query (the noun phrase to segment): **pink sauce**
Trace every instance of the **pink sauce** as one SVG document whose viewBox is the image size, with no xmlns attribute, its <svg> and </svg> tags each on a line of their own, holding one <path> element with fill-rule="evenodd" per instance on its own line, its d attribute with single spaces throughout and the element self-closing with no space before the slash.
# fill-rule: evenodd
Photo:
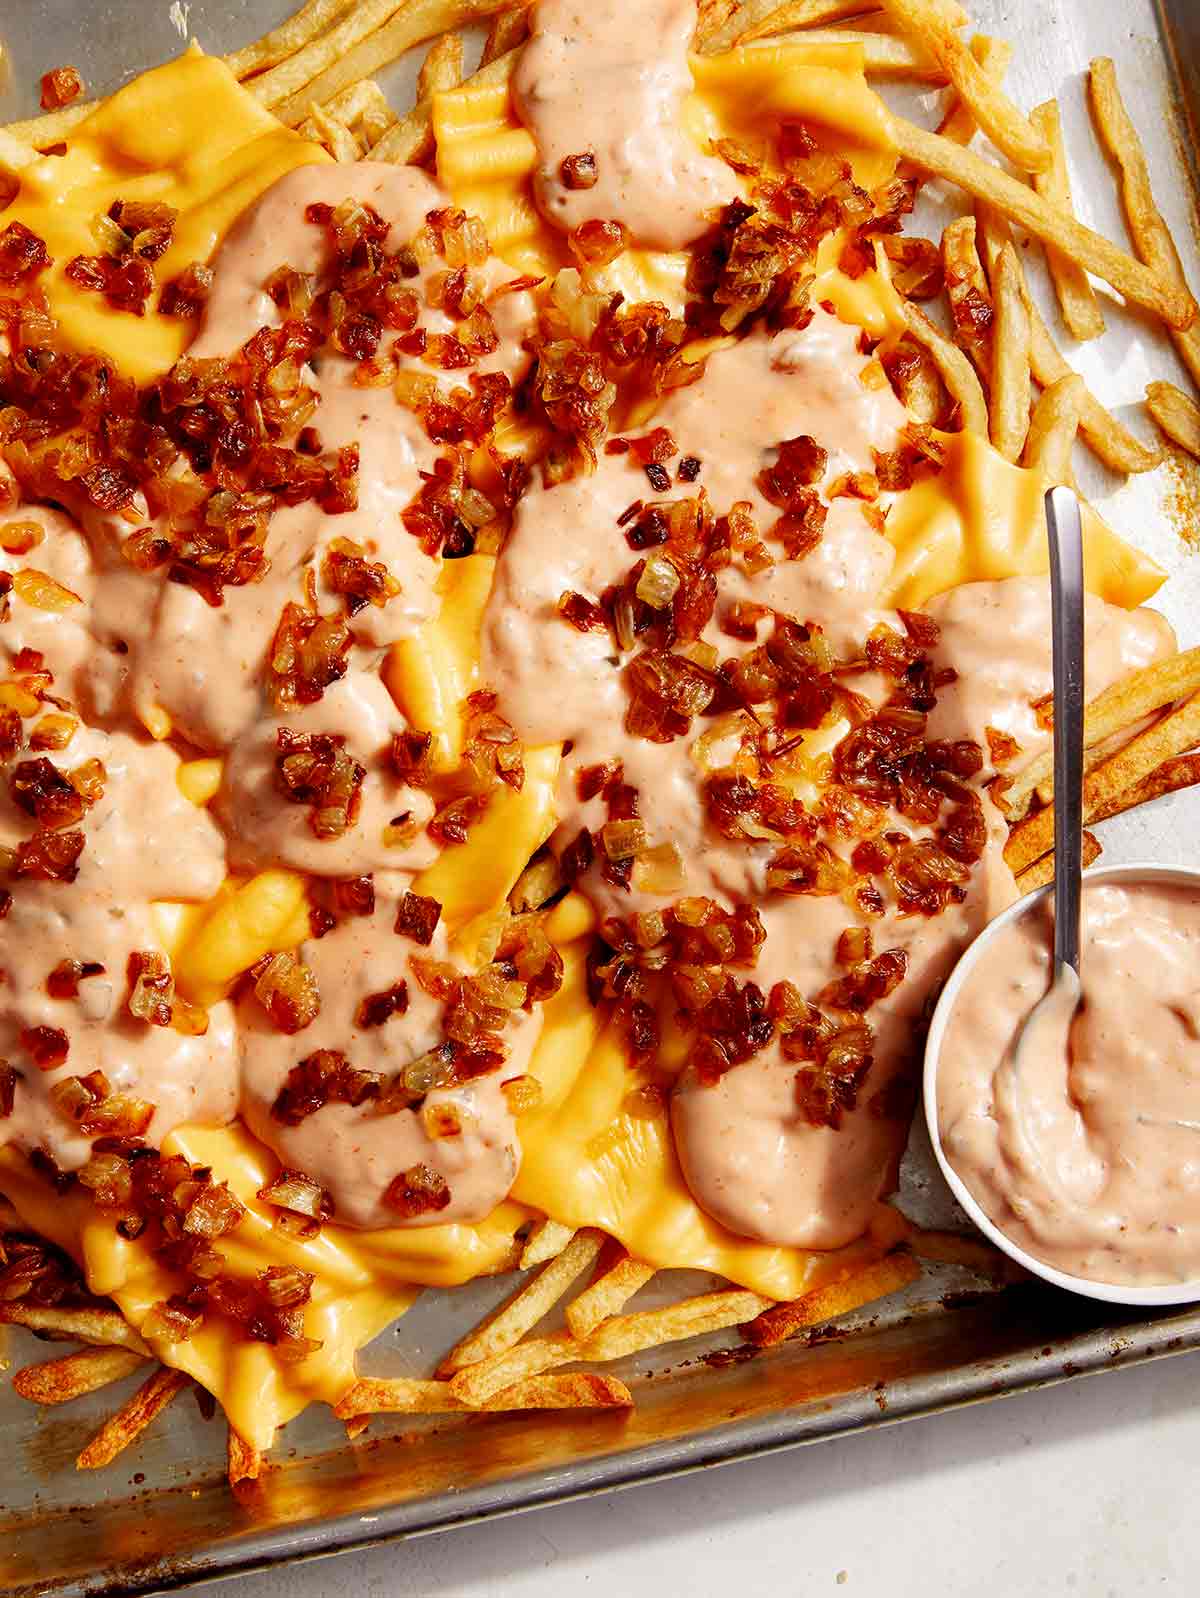
<svg viewBox="0 0 1200 1598">
<path fill-rule="evenodd" d="M 541 0 L 531 14 L 531 36 L 512 79 L 516 108 L 536 141 L 538 158 L 533 194 L 546 220 L 568 232 L 595 218 L 623 223 L 635 244 L 663 250 L 679 250 L 703 233 L 718 209 L 739 195 L 733 172 L 720 161 L 702 153 L 682 129 L 680 112 L 693 85 L 686 55 L 698 20 L 695 0 L 654 0 L 633 10 L 621 0 Z M 563 162 L 589 155 L 594 164 L 586 187 L 564 175 Z"/>
<path fill-rule="evenodd" d="M 270 569 L 258 584 L 226 588 L 223 605 L 211 607 L 194 589 L 135 571 L 117 547 L 129 528 L 77 503 L 80 525 L 57 511 L 24 505 L 8 520 L 33 522 L 41 538 L 24 554 L 0 552 L 0 571 L 42 571 L 78 597 L 61 611 L 43 610 L 13 594 L 0 642 L 4 665 L 23 647 L 40 650 L 60 692 L 90 721 L 130 730 L 80 729 L 54 763 L 68 770 L 94 754 L 107 768 L 106 793 L 81 824 L 87 841 L 75 883 L 17 883 L 0 946 L 0 1054 L 19 1070 L 13 1115 L 0 1124 L 3 1141 L 49 1151 L 66 1170 L 83 1164 L 91 1150 L 48 1097 L 59 1079 L 101 1068 L 111 1087 L 157 1106 L 147 1137 L 156 1143 L 181 1122 L 222 1124 L 240 1111 L 270 1146 L 329 1186 L 339 1221 L 364 1227 L 399 1224 L 380 1198 L 393 1177 L 414 1164 L 428 1163 L 451 1183 L 452 1205 L 425 1220 L 479 1219 L 509 1191 L 520 1154 L 499 1077 L 429 1096 L 454 1102 L 464 1127 L 459 1137 L 431 1137 L 413 1112 L 384 1117 L 329 1106 L 297 1130 L 281 1127 L 268 1112 L 291 1067 L 321 1046 L 369 1053 L 365 1068 L 392 1072 L 440 1040 L 444 1007 L 411 982 L 409 1012 L 364 1037 L 353 1029 L 358 1000 L 403 978 L 413 947 L 393 932 L 397 901 L 438 851 L 424 831 L 435 801 L 394 778 L 386 756 L 393 736 L 409 727 L 379 675 L 388 648 L 434 615 L 439 562 L 426 555 L 399 518 L 441 452 L 390 389 L 357 386 L 351 360 L 325 352 L 306 375 L 318 401 L 314 422 L 325 450 L 356 442 L 360 447 L 359 508 L 335 517 L 308 503 L 276 512 L 268 534 Z M 303 948 L 322 986 L 323 1013 L 309 1031 L 291 1038 L 273 1029 L 257 1001 L 216 1005 L 202 1037 L 146 1024 L 128 1012 L 128 956 L 164 952 L 151 908 L 157 900 L 207 901 L 228 875 L 282 865 L 323 878 L 374 874 L 380 909 Z M 282 317 L 262 285 L 280 264 L 318 275 L 326 250 L 323 230 L 304 219 L 306 205 L 355 197 L 374 206 L 392 227 L 392 243 L 408 241 L 446 198 L 424 174 L 408 167 L 362 164 L 304 169 L 283 179 L 235 226 L 217 258 L 214 288 L 191 358 L 222 356 Z M 315 703 L 287 717 L 271 709 L 264 695 L 264 657 L 287 601 L 301 601 L 311 579 L 322 610 L 341 608 L 321 577 L 322 555 L 334 538 L 351 538 L 400 581 L 401 592 L 383 608 L 367 605 L 354 616 L 350 670 Z M 309 827 L 309 808 L 287 802 L 275 786 L 276 732 L 282 723 L 295 733 L 338 733 L 366 772 L 358 823 L 338 839 L 322 842 Z M 176 783 L 179 754 L 144 737 L 136 721 L 164 711 L 191 745 L 224 756 L 222 786 L 210 814 L 186 801 Z M 501 296 L 493 306 L 501 347 L 481 365 L 517 378 L 529 359 L 519 343 L 531 303 L 522 293 Z M 29 1026 L 55 1027 L 69 1035 L 68 1061 L 53 1071 L 38 1072 L 19 1035 Z M 45 978 L 64 957 L 103 964 L 70 1001 L 49 998 Z M 425 297 L 438 261 L 412 279 L 429 334 L 451 332 L 455 324 Z M 33 821 L 9 801 L 7 785 L 0 801 L 0 845 L 29 837 Z M 520 1075 L 541 1023 L 526 1016 L 514 1028 L 509 1075 Z M 487 293 L 513 275 L 490 258 L 479 270 Z M 398 365 L 431 374 L 416 358 L 401 354 Z M 407 842 L 384 840 L 402 819 Z"/>
<path fill-rule="evenodd" d="M 1063 1272 L 1095 1281 L 1132 1286 L 1200 1280 L 1200 892 L 1178 884 L 1090 884 L 1084 892 L 1083 1002 L 1071 1025 L 1041 1029 L 1021 1051 L 1018 1069 L 1012 1049 L 1017 1029 L 1051 983 L 1052 912 L 1048 903 L 1003 929 L 958 996 L 943 1042 L 937 1079 L 937 1106 L 943 1149 L 972 1194 L 999 1228 L 1023 1249 Z"/>
</svg>

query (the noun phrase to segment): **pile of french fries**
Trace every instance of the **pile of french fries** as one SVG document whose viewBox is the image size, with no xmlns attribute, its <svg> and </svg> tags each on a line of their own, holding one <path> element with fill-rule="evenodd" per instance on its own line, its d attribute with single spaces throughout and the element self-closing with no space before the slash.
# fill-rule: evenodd
<svg viewBox="0 0 1200 1598">
<path fill-rule="evenodd" d="M 1099 337 L 1106 326 L 1093 275 L 1166 326 L 1189 375 L 1200 386 L 1200 326 L 1175 245 L 1153 199 L 1144 152 L 1120 96 L 1112 61 L 1093 61 L 1088 88 L 1096 132 L 1118 182 L 1133 251 L 1122 248 L 1076 221 L 1055 101 L 1023 115 L 1001 87 L 1012 51 L 1002 40 L 963 34 L 969 19 L 954 0 L 702 0 L 697 48 L 708 53 L 757 42 L 857 40 L 869 75 L 948 87 L 947 108 L 936 133 L 898 117 L 893 120 L 907 175 L 944 181 L 966 196 L 972 211 L 945 227 L 940 246 L 948 320 L 905 302 L 910 361 L 901 396 L 915 419 L 929 423 L 950 416 L 1050 483 L 1070 483 L 1077 437 L 1110 469 L 1129 474 L 1156 468 L 1164 454 L 1122 426 L 1073 371 L 1030 294 L 1012 228 L 1041 240 L 1064 326 L 1076 341 Z M 353 1437 L 374 1414 L 625 1407 L 634 1401 L 625 1380 L 590 1368 L 693 1337 L 739 1327 L 754 1345 L 769 1346 L 896 1292 L 918 1278 L 920 1258 L 953 1262 L 988 1276 L 1010 1268 L 988 1245 L 948 1234 L 919 1232 L 893 1210 L 875 1244 L 837 1279 L 783 1305 L 737 1288 L 709 1292 L 660 1309 L 626 1309 L 657 1272 L 598 1231 L 536 1222 L 519 1256 L 525 1278 L 509 1299 L 446 1355 L 433 1378 L 362 1379 L 335 1408 Z M 325 146 L 335 159 L 425 164 L 433 157 L 432 96 L 463 83 L 506 82 L 527 32 L 526 4 L 503 0 L 308 0 L 289 21 L 224 59 L 245 87 L 284 123 Z M 1199 781 L 1200 648 L 1149 666 L 1103 692 L 1087 708 L 1085 818 L 1089 824 Z M 61 1404 L 125 1379 L 154 1359 L 152 1351 L 114 1308 L 41 1308 L 18 1301 L 0 1304 L 0 1321 L 84 1348 L 17 1371 L 14 1389 L 37 1404 Z M 1012 825 L 1005 857 L 1024 890 L 1053 877 L 1053 773 L 1048 752 L 992 789 Z M 158 1365 L 78 1455 L 81 1469 L 109 1464 L 192 1382 L 181 1373 Z M 0 182 L 61 142 L 93 107 L 82 101 L 0 130 Z M 1200 405 L 1178 387 L 1164 380 L 1147 386 L 1146 408 L 1168 442 L 1200 458 Z M 394 111 L 373 74 L 422 43 L 429 44 L 410 109 Z M 262 1457 L 230 1429 L 227 1472 L 234 1486 L 258 1478 Z M 488 22 L 480 66 L 464 80 L 464 28 Z M 989 330 L 956 313 L 971 295 L 992 308 Z M 1006 164 L 969 147 L 978 132 Z M 0 1199 L 0 1233 L 18 1223 Z M 1095 859 L 1100 843 L 1088 832 L 1084 858 Z M 538 1330 L 561 1309 L 562 1329 Z"/>
</svg>

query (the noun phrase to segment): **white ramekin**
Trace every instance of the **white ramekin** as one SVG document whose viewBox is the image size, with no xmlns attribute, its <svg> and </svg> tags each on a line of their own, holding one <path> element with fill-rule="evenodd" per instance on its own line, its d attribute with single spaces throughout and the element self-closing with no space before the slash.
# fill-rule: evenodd
<svg viewBox="0 0 1200 1598">
<path fill-rule="evenodd" d="M 949 1161 L 942 1148 L 938 1122 L 936 1080 L 940 1054 L 950 1016 L 959 993 L 1000 932 L 1053 893 L 1052 883 L 1025 896 L 988 924 L 962 955 L 941 993 L 931 1021 L 925 1049 L 923 1088 L 925 1114 L 932 1146 L 940 1168 L 955 1197 L 973 1224 L 997 1247 L 1031 1273 L 1055 1285 L 1087 1297 L 1108 1302 L 1149 1307 L 1200 1301 L 1200 1280 L 1135 1287 L 1109 1283 L 1064 1273 L 1015 1244 L 980 1206 Z M 1142 862 L 1094 867 L 1084 872 L 1084 883 L 1175 883 L 1200 891 L 1200 870 Z M 1086 948 L 1082 972 L 1086 983 Z"/>
</svg>

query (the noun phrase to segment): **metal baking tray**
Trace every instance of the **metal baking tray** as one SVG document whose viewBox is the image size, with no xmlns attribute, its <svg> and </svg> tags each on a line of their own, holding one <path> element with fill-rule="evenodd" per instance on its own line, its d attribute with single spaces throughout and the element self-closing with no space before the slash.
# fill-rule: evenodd
<svg viewBox="0 0 1200 1598">
<path fill-rule="evenodd" d="M 351 1445 L 326 1411 L 305 1415 L 283 1433 L 269 1474 L 237 1499 L 224 1481 L 224 1428 L 184 1402 L 106 1473 L 77 1476 L 72 1457 L 113 1403 L 106 1393 L 59 1411 L 34 1411 L 0 1382 L 0 1595 L 142 1593 L 422 1533 L 760 1454 L 1200 1347 L 1200 1307 L 1146 1318 L 1026 1282 L 991 1289 L 956 1267 L 936 1267 L 904 1295 L 810 1343 L 797 1341 L 751 1357 L 728 1337 L 644 1354 L 616 1368 L 636 1387 L 637 1409 L 626 1414 L 392 1418 Z M 1112 179 L 1088 132 L 1082 69 L 1094 54 L 1113 55 L 1150 157 L 1155 187 L 1195 284 L 1200 283 L 1195 152 L 1200 121 L 1200 14 L 1193 0 L 970 0 L 977 24 L 1008 36 L 1017 47 L 1010 81 L 1021 104 L 1059 95 L 1081 215 L 1117 239 L 1124 237 Z M 69 60 L 84 72 L 90 92 L 103 93 L 176 51 L 188 32 L 214 52 L 233 48 L 283 19 L 296 0 L 0 0 L 0 35 L 10 59 L 8 82 L 0 79 L 0 121 L 33 113 L 40 73 Z M 1122 485 L 1082 460 L 1083 485 L 1117 527 L 1158 558 L 1173 576 L 1157 601 L 1187 642 L 1195 642 L 1200 586 L 1200 475 L 1195 465 L 1176 458 L 1166 470 Z M 449 1344 L 508 1289 L 487 1281 L 449 1295 L 431 1293 L 362 1355 L 366 1373 L 424 1373 Z M 1106 339 L 1075 353 L 1090 384 L 1125 415 L 1152 374 L 1180 377 L 1165 339 L 1113 306 Z M 1106 859 L 1194 860 L 1198 804 L 1183 794 L 1105 828 Z M 900 1203 L 921 1224 L 968 1230 L 939 1177 L 919 1126 L 903 1166 Z M 37 1342 L 18 1332 L 0 1346 L 0 1372 L 36 1356 Z M 384 81 L 402 97 L 410 90 L 414 68 L 403 62 Z M 697 1284 L 675 1277 L 645 1290 L 672 1296 Z"/>
</svg>

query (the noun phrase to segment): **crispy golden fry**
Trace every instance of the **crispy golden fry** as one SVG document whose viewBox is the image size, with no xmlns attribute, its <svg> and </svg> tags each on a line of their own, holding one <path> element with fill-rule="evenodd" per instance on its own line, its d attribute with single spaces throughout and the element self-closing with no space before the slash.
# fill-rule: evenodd
<svg viewBox="0 0 1200 1598">
<path fill-rule="evenodd" d="M 451 32 L 443 35 L 432 43 L 419 71 L 416 88 L 416 101 L 431 97 L 434 93 L 455 88 L 462 82 L 463 49 L 461 35 Z"/>
<path fill-rule="evenodd" d="M 137 1333 L 117 1311 L 84 1307 L 69 1309 L 25 1304 L 19 1300 L 0 1304 L 0 1324 L 21 1325 L 32 1331 L 65 1340 L 80 1341 L 103 1347 L 120 1347 L 137 1353 L 145 1358 L 151 1357 L 152 1351 Z"/>
<path fill-rule="evenodd" d="M 1146 403 L 1151 415 L 1164 434 L 1176 444 L 1200 459 L 1200 406 L 1171 383 L 1164 381 L 1155 381 L 1146 386 Z"/>
<path fill-rule="evenodd" d="M 772 1301 L 749 1291 L 736 1289 L 705 1294 L 662 1309 L 640 1311 L 607 1319 L 581 1346 L 581 1357 L 589 1362 L 614 1360 L 668 1343 L 739 1325 L 752 1319 L 770 1306 Z"/>
<path fill-rule="evenodd" d="M 758 1346 L 770 1346 L 785 1340 L 801 1330 L 827 1322 L 906 1286 L 920 1275 L 920 1270 L 909 1253 L 897 1252 L 809 1293 L 794 1301 L 776 1305 L 764 1311 L 747 1328 L 747 1336 Z"/>
<path fill-rule="evenodd" d="M 538 1376 L 503 1389 L 481 1408 L 490 1411 L 555 1408 L 630 1407 L 633 1399 L 626 1385 L 614 1377 L 584 1372 L 550 1376 Z M 359 1380 L 335 1406 L 335 1414 L 348 1421 L 378 1413 L 426 1413 L 459 1412 L 472 1408 L 454 1396 L 449 1382 L 408 1378 Z"/>
<path fill-rule="evenodd" d="M 1093 820 L 1100 821 L 1200 782 L 1200 754 L 1187 754 L 1164 761 L 1144 778 L 1123 793 L 1116 795 L 1107 803 L 1097 807 Z"/>
<path fill-rule="evenodd" d="M 897 396 L 915 421 L 935 426 L 943 414 L 946 403 L 946 391 L 941 381 L 937 366 L 926 349 L 905 335 L 897 344 L 894 354 L 903 358 L 887 363 L 888 375 Z"/>
<path fill-rule="evenodd" d="M 98 107 L 95 101 L 76 101 L 57 110 L 45 113 L 34 118 L 7 124 L 0 131 L 36 150 L 43 150 L 63 141 L 67 135 Z"/>
<path fill-rule="evenodd" d="M 1172 326 L 1186 329 L 1196 313 L 1191 297 L 1104 238 L 1048 204 L 1031 189 L 976 153 L 897 116 L 892 123 L 902 155 L 929 173 L 951 181 L 977 199 L 984 200 L 1042 240 L 1055 245 L 1124 294 L 1126 298 L 1148 310 Z"/>
<path fill-rule="evenodd" d="M 801 29 L 860 15 L 873 9 L 875 0 L 795 0 L 780 5 L 779 0 L 743 0 L 721 22 L 711 22 L 702 15 L 698 32 L 699 45 L 707 53 L 713 53 L 791 29 Z"/>
<path fill-rule="evenodd" d="M 991 381 L 993 312 L 990 290 L 981 265 L 976 245 L 976 225 L 973 217 L 964 216 L 949 224 L 943 231 L 941 244 L 944 280 L 951 311 L 955 342 L 964 350 L 985 382 Z"/>
<path fill-rule="evenodd" d="M 499 12 L 491 21 L 480 59 L 480 66 L 484 67 L 524 42 L 528 33 L 528 18 L 526 9 L 519 6 Z"/>
<path fill-rule="evenodd" d="M 903 313 L 911 336 L 929 352 L 950 395 L 959 407 L 962 428 L 986 438 L 988 434 L 988 412 L 983 390 L 969 359 L 912 302 L 903 302 Z"/>
<path fill-rule="evenodd" d="M 374 145 L 399 119 L 375 79 L 368 78 L 355 83 L 328 102 L 324 109 L 361 135 L 367 146 Z"/>
<path fill-rule="evenodd" d="M 1200 744 L 1200 693 L 1195 694 L 1136 736 L 1085 777 L 1083 786 L 1084 822 L 1090 824 L 1101 810 L 1110 814 L 1113 802 L 1147 778 L 1162 762 Z M 1021 821 L 1011 832 L 1003 856 L 1014 874 L 1018 874 L 1053 847 L 1054 808 L 1053 803 Z"/>
<path fill-rule="evenodd" d="M 1080 430 L 1093 453 L 1114 471 L 1135 473 L 1154 469 L 1162 461 L 1162 451 L 1145 445 L 1106 410 L 1089 390 L 1085 389 L 1081 410 Z M 1031 364 L 1034 377 L 1044 389 L 1072 373 L 1072 369 L 1057 347 L 1035 303 L 1029 295 L 1022 268 L 1023 291 L 1031 323 Z M 976 208 L 978 232 L 988 270 L 993 271 L 1004 243 L 1012 239 L 1006 219 L 983 201 Z"/>
<path fill-rule="evenodd" d="M 39 1404 L 49 1405 L 67 1402 L 122 1379 L 144 1363 L 143 1355 L 120 1348 L 88 1348 L 61 1358 L 28 1366 L 17 1372 L 13 1379 L 13 1388 L 22 1397 Z"/>
<path fill-rule="evenodd" d="M 350 129 L 341 119 L 327 111 L 324 107 L 315 104 L 310 107 L 310 119 L 301 125 L 300 132 L 315 142 L 321 143 L 337 162 L 353 162 L 359 159 L 361 153 L 358 143 Z"/>
<path fill-rule="evenodd" d="M 0 128 L 0 175 L 8 174 L 18 178 L 21 171 L 39 158 L 36 150 L 30 145 Z"/>
<path fill-rule="evenodd" d="M 228 1428 L 227 1447 L 227 1477 L 231 1488 L 245 1481 L 254 1481 L 260 1477 L 263 1462 L 261 1452 L 246 1442 L 230 1424 Z"/>
<path fill-rule="evenodd" d="M 1023 171 L 1040 172 L 1050 164 L 1050 152 L 1042 136 L 1008 98 L 993 77 L 982 68 L 967 44 L 939 13 L 939 7 L 927 0 L 881 0 L 882 8 L 908 36 L 915 39 L 940 64 L 978 126 L 998 149 Z"/>
<path fill-rule="evenodd" d="M 862 49 L 864 70 L 868 76 L 889 80 L 913 81 L 942 86 L 947 80 L 945 73 L 939 64 L 917 46 L 906 39 L 878 32 L 836 28 L 797 31 L 755 40 L 760 46 L 769 47 L 784 44 L 856 44 Z"/>
<path fill-rule="evenodd" d="M 511 1348 L 542 1319 L 581 1273 L 594 1262 L 604 1241 L 602 1234 L 589 1229 L 577 1233 L 558 1256 L 547 1264 L 532 1281 L 524 1285 L 503 1305 L 477 1327 L 449 1353 L 438 1368 L 438 1374 L 448 1376 L 468 1365 Z"/>
<path fill-rule="evenodd" d="M 629 1299 L 654 1276 L 655 1269 L 623 1253 L 618 1260 L 566 1306 L 565 1315 L 568 1329 L 576 1339 L 586 1339 L 604 1321 L 621 1310 Z"/>
<path fill-rule="evenodd" d="M 297 53 L 341 19 L 353 4 L 353 0 L 308 0 L 301 8 L 278 27 L 240 49 L 225 56 L 224 61 L 237 78 L 244 79 L 256 73 L 262 73 Z"/>
<path fill-rule="evenodd" d="M 1089 749 L 1130 728 L 1145 717 L 1200 690 L 1200 648 L 1194 648 L 1158 661 L 1116 682 L 1090 702 L 1084 711 L 1084 746 Z M 1021 815 L 1031 794 L 1049 780 L 1052 792 L 1053 756 L 1051 750 L 1046 750 L 1014 777 L 1004 797 L 1011 814 Z"/>
<path fill-rule="evenodd" d="M 1119 170 L 1122 203 L 1136 254 L 1148 267 L 1190 298 L 1181 260 L 1170 232 L 1155 203 L 1144 149 L 1120 94 L 1114 64 L 1109 58 L 1099 58 L 1091 62 L 1089 74 L 1089 102 L 1100 141 Z M 1177 349 L 1195 384 L 1200 388 L 1200 321 L 1171 333 Z"/>
<path fill-rule="evenodd" d="M 562 1252 L 576 1234 L 577 1229 L 564 1226 L 548 1218 L 544 1218 L 535 1224 L 523 1249 L 520 1260 L 520 1269 L 530 1269 L 554 1258 Z"/>
<path fill-rule="evenodd" d="M 246 82 L 247 89 L 265 106 L 274 107 L 293 101 L 308 85 L 316 83 L 332 64 L 343 59 L 364 39 L 380 29 L 399 11 L 409 9 L 406 0 L 362 0 L 349 8 L 341 8 L 338 20 L 327 30 L 310 31 L 304 43 L 284 56 L 277 64 Z M 368 73 L 354 73 L 332 89 L 310 91 L 305 100 L 323 102 L 345 85 Z M 291 118 L 289 125 L 295 125 L 299 118 Z"/>
<path fill-rule="evenodd" d="M 426 99 L 413 106 L 368 153 L 369 159 L 404 164 L 420 163 L 432 154 L 434 146 L 432 127 L 432 102 Z M 467 84 L 481 86 L 509 81 L 515 67 L 520 50 L 514 49 L 490 63 L 465 80 Z"/>
<path fill-rule="evenodd" d="M 970 49 L 981 70 L 998 86 L 1003 82 L 1012 58 L 1012 47 L 1007 41 L 986 35 L 975 35 L 970 42 Z M 977 125 L 969 105 L 957 95 L 937 131 L 944 137 L 962 145 L 969 145 L 977 130 Z"/>
<path fill-rule="evenodd" d="M 1076 340 L 1085 341 L 1099 336 L 1106 328 L 1099 302 L 1086 273 L 1071 257 L 1051 246 L 1046 249 L 1047 262 L 1065 326 Z M 1034 175 L 1034 186 L 1042 197 L 1065 212 L 1073 214 L 1071 189 L 1057 101 L 1051 100 L 1036 107 L 1030 118 L 1045 141 L 1051 155 L 1050 165 L 1043 171 Z"/>
<path fill-rule="evenodd" d="M 1013 246 L 1007 244 L 1000 254 L 992 281 L 993 305 L 990 417 L 991 441 L 1003 458 L 1015 463 L 1019 459 L 1029 429 L 1031 396 L 1030 381 L 1030 321 L 1023 297 L 1020 271 Z"/>
<path fill-rule="evenodd" d="M 1055 872 L 1055 853 L 1051 850 L 1015 876 L 1015 880 L 1020 893 L 1025 894 L 1045 885 L 1053 880 Z M 1093 833 L 1084 830 L 1082 834 L 1082 863 L 1085 868 L 1093 864 L 1102 852 L 1101 845 Z"/>
<path fill-rule="evenodd" d="M 497 1394 L 518 1382 L 537 1376 L 559 1365 L 577 1362 L 582 1358 L 582 1344 L 567 1332 L 547 1337 L 528 1339 L 458 1371 L 449 1382 L 451 1394 L 469 1408 L 482 1408 Z"/>
<path fill-rule="evenodd" d="M 503 0 L 401 0 L 365 0 L 322 42 L 320 54 L 314 53 L 299 72 L 302 80 L 292 89 L 281 77 L 264 101 L 287 126 L 296 126 L 306 116 L 308 100 L 326 101 L 348 85 L 381 69 L 412 47 L 454 28 L 489 17 L 502 7 Z M 306 82 L 304 77 L 320 61 L 316 75 Z M 281 74 L 292 65 L 288 62 L 273 70 Z M 387 17 L 382 26 L 367 17 Z M 266 77 L 249 85 L 253 91 Z"/>
<path fill-rule="evenodd" d="M 109 1464 L 135 1440 L 164 1408 L 185 1388 L 191 1384 L 191 1378 L 182 1372 L 161 1366 L 116 1413 L 110 1417 L 77 1457 L 77 1469 L 99 1469 Z"/>
<path fill-rule="evenodd" d="M 1033 410 L 1024 452 L 1023 466 L 1038 472 L 1051 484 L 1072 484 L 1071 451 L 1078 429 L 1086 387 L 1078 374 L 1070 374 L 1044 390 Z"/>
</svg>

